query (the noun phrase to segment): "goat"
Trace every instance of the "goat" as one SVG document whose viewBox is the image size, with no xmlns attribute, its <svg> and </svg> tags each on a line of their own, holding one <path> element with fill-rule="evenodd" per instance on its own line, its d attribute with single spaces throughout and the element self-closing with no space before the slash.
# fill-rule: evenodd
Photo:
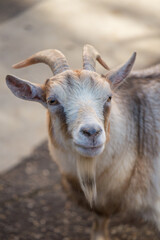
<svg viewBox="0 0 160 240">
<path fill-rule="evenodd" d="M 146 70 L 148 71 L 131 72 L 136 56 L 135 52 L 126 63 L 120 67 L 110 70 L 95 48 L 90 45 L 85 45 L 83 52 L 83 69 L 72 71 L 69 66 L 65 57 L 59 50 L 46 50 L 39 52 L 27 59 L 13 66 L 15 69 L 42 62 L 50 66 L 54 76 L 41 85 L 36 84 L 23 80 L 11 75 L 6 76 L 6 83 L 14 95 L 22 99 L 39 102 L 47 108 L 48 124 L 49 146 L 51 155 L 58 165 L 66 186 L 77 201 L 89 209 L 91 207 L 93 212 L 97 213 L 97 223 L 94 228 L 91 238 L 95 240 L 102 239 L 109 239 L 109 235 L 104 228 L 107 227 L 109 216 L 117 213 L 138 214 L 144 219 L 151 222 L 160 230 L 160 112 L 160 74 L 155 74 L 155 68 Z M 96 59 L 107 71 L 106 75 L 101 75 L 96 72 L 95 67 Z M 156 78 L 151 80 L 152 76 Z"/>
</svg>

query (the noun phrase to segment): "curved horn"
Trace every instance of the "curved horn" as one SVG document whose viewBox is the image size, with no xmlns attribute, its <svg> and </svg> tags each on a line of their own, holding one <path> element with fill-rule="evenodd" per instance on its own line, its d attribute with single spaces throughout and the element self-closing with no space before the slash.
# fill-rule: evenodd
<svg viewBox="0 0 160 240">
<path fill-rule="evenodd" d="M 40 63 L 44 63 L 48 65 L 51 69 L 54 75 L 58 74 L 69 69 L 69 67 L 65 57 L 60 51 L 52 49 L 48 49 L 48 50 L 41 51 L 33 55 L 25 60 L 18 63 L 12 66 L 14 68 L 20 68 L 28 66 L 33 64 Z"/>
<path fill-rule="evenodd" d="M 95 71 L 96 59 L 105 69 L 109 70 L 109 68 L 106 63 L 105 63 L 96 49 L 92 46 L 87 44 L 87 45 L 84 46 L 83 51 L 83 69 L 93 71 L 95 72 L 96 70 Z"/>
</svg>

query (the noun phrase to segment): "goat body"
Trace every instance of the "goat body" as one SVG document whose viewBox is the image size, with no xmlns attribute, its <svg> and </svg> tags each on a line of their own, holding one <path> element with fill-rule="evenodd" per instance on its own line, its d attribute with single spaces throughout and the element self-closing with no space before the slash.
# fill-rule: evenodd
<svg viewBox="0 0 160 240">
<path fill-rule="evenodd" d="M 49 144 L 50 153 L 58 165 L 66 185 L 71 190 L 71 194 L 81 203 L 89 208 L 91 207 L 97 213 L 107 218 L 112 215 L 120 212 L 128 214 L 138 214 L 143 218 L 155 224 L 160 231 L 160 155 L 160 110 L 160 74 L 159 67 L 150 68 L 146 71 L 130 72 L 135 59 L 134 53 L 128 62 L 117 70 L 110 71 L 108 67 L 95 49 L 88 44 L 84 49 L 83 56 L 84 63 L 83 70 L 77 71 L 70 70 L 64 56 L 57 50 L 47 51 L 47 57 L 45 56 L 46 52 L 42 52 L 33 56 L 25 61 L 14 66 L 17 68 L 22 67 L 39 62 L 45 62 L 52 68 L 54 75 L 51 79 L 47 80 L 44 85 L 36 85 L 9 75 L 7 78 L 7 85 L 15 95 L 26 100 L 39 101 L 47 108 L 48 122 Z M 108 71 L 105 77 L 95 73 L 95 60 L 98 60 Z M 99 239 L 95 232 L 93 239 Z M 102 232 L 103 239 L 108 238 Z M 56 60 L 62 58 L 61 62 Z"/>
<path fill-rule="evenodd" d="M 110 113 L 109 141 L 107 143 L 104 150 L 101 155 L 97 156 L 94 163 L 92 159 L 81 159 L 82 163 L 82 171 L 86 172 L 88 178 L 93 176 L 91 172 L 95 166 L 97 192 L 95 202 L 93 208 L 102 214 L 110 215 L 117 211 L 140 211 L 142 215 L 147 214 L 148 218 L 155 217 L 159 208 L 156 204 L 159 198 L 160 190 L 159 184 L 160 180 L 159 142 L 160 116 L 159 110 L 160 106 L 159 93 L 160 95 L 160 80 L 151 80 L 137 79 L 132 78 L 127 80 L 118 90 L 112 99 L 112 105 Z M 71 148 L 70 144 L 66 145 L 66 139 L 61 135 L 63 126 L 57 127 L 48 111 L 49 148 L 52 156 L 59 166 L 62 174 L 65 175 L 69 182 L 78 185 L 72 189 L 79 191 L 79 185 L 76 162 L 79 161 L 80 156 Z M 91 179 L 88 179 L 89 184 L 91 184 Z M 57 143 L 53 143 L 56 139 Z M 154 217 L 152 214 L 154 210 Z"/>
</svg>

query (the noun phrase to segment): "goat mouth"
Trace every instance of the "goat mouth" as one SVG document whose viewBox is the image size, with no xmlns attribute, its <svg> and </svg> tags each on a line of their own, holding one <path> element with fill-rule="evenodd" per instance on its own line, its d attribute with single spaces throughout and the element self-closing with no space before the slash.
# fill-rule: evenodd
<svg viewBox="0 0 160 240">
<path fill-rule="evenodd" d="M 78 152 L 83 156 L 88 157 L 94 157 L 100 155 L 104 149 L 104 144 L 97 146 L 91 146 L 93 147 L 89 146 L 89 147 L 77 144 L 75 144 L 76 150 Z"/>
</svg>

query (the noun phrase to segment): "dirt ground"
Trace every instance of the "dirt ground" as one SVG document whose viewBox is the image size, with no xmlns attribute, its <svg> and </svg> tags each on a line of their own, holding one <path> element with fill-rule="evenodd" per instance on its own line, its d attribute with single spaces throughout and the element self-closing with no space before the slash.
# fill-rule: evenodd
<svg viewBox="0 0 160 240">
<path fill-rule="evenodd" d="M 41 239 L 68 240 L 89 239 L 92 215 L 74 205 L 67 199 L 60 185 L 60 177 L 56 166 L 50 159 L 46 145 L 47 134 L 45 121 L 46 117 L 45 110 L 39 104 L 22 101 L 11 94 L 5 83 L 5 75 L 11 74 L 36 83 L 41 83 L 51 76 L 51 72 L 48 66 L 41 64 L 18 70 L 12 69 L 12 65 L 38 51 L 49 48 L 55 48 L 60 50 L 64 53 L 73 69 L 79 69 L 82 65 L 82 49 L 84 44 L 89 43 L 96 47 L 111 68 L 124 62 L 136 50 L 137 58 L 134 69 L 139 69 L 160 62 L 160 7 L 159 0 L 146 1 L 142 0 L 137 2 L 129 0 L 25 0 L 1 0 L 0 5 L 0 173 L 0 240 L 32 240 Z M 113 240 L 156 240 L 160 239 L 150 225 L 138 221 L 132 225 L 118 217 L 111 220 L 109 228 L 110 234 Z M 97 72 L 105 71 L 97 64 Z"/>
</svg>

